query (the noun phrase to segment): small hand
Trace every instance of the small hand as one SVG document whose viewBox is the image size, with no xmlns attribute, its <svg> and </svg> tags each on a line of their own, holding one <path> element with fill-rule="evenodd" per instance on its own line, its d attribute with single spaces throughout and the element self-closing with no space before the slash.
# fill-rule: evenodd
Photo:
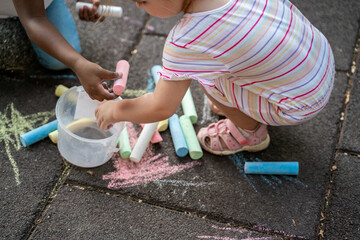
<svg viewBox="0 0 360 240">
<path fill-rule="evenodd" d="M 105 18 L 104 16 L 100 16 L 100 14 L 96 12 L 100 4 L 100 0 L 94 0 L 92 1 L 93 5 L 92 8 L 85 6 L 83 8 L 79 9 L 79 18 L 82 20 L 95 22 L 98 21 L 103 22 Z"/>
<path fill-rule="evenodd" d="M 102 67 L 96 64 L 86 60 L 78 61 L 74 70 L 76 73 L 80 81 L 86 92 L 87 92 L 91 99 L 95 99 L 99 101 L 115 99 L 117 97 L 113 92 L 107 85 L 106 82 L 103 82 L 104 79 L 114 80 L 120 78 L 122 74 L 103 69 Z"/>
<path fill-rule="evenodd" d="M 99 105 L 95 110 L 95 114 L 97 121 L 98 126 L 103 130 L 108 130 L 113 124 L 117 122 L 115 118 L 114 120 L 114 111 L 116 111 L 116 101 L 105 101 L 99 104 Z"/>
</svg>

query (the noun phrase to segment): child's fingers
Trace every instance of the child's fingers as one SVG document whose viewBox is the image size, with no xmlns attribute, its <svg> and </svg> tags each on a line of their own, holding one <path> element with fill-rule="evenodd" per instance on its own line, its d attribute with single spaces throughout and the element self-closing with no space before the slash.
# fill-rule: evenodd
<svg viewBox="0 0 360 240">
<path fill-rule="evenodd" d="M 107 79 L 114 80 L 122 77 L 122 73 L 115 72 L 104 69 L 103 69 L 101 73 L 101 78 L 103 79 Z"/>
</svg>

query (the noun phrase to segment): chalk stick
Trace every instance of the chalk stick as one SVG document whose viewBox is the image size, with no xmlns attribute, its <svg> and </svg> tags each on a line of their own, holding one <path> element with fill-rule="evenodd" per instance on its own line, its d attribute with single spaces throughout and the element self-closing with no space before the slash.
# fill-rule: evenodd
<svg viewBox="0 0 360 240">
<path fill-rule="evenodd" d="M 87 125 L 94 122 L 95 120 L 87 118 L 82 118 L 70 123 L 65 127 L 68 129 L 72 132 L 73 132 L 85 125 Z M 58 136 L 58 130 L 55 130 L 48 134 L 48 136 L 53 143 L 56 144 L 57 144 Z"/>
<path fill-rule="evenodd" d="M 26 147 L 43 139 L 47 137 L 49 135 L 48 134 L 57 129 L 58 121 L 56 120 L 53 121 L 48 123 L 42 126 L 32 130 L 20 136 L 20 140 L 23 146 Z"/>
<path fill-rule="evenodd" d="M 121 133 L 119 137 L 118 143 L 120 147 L 119 146 L 119 151 L 122 159 L 127 159 L 130 157 L 131 153 L 131 148 L 129 139 L 127 130 L 126 123 L 125 126 Z"/>
<path fill-rule="evenodd" d="M 158 143 L 163 141 L 163 139 L 160 134 L 156 129 L 150 141 L 152 144 Z M 140 124 L 143 129 L 145 125 L 146 124 Z"/>
<path fill-rule="evenodd" d="M 55 94 L 58 98 L 59 97 L 65 92 L 69 89 L 69 88 L 61 84 L 57 86 L 55 90 Z"/>
<path fill-rule="evenodd" d="M 151 123 L 145 124 L 145 125 L 133 149 L 130 156 L 130 160 L 135 162 L 139 162 L 141 159 L 155 131 L 158 124 L 158 122 L 153 122 L 155 123 Z"/>
<path fill-rule="evenodd" d="M 130 68 L 129 63 L 125 60 L 119 60 L 117 64 L 116 71 L 123 74 L 121 78 L 117 79 L 114 83 L 113 90 L 116 95 L 121 95 L 125 89 L 127 81 L 129 69 Z"/>
<path fill-rule="evenodd" d="M 190 156 L 193 159 L 198 159 L 202 157 L 203 156 L 203 152 L 201 147 L 199 143 L 193 126 L 189 116 L 185 115 L 184 115 L 180 117 L 180 122 L 186 141 L 189 150 Z"/>
<path fill-rule="evenodd" d="M 169 119 L 165 119 L 165 120 L 160 121 L 157 127 L 157 129 L 159 132 L 163 132 L 163 131 L 167 130 L 167 129 L 169 125 Z"/>
<path fill-rule="evenodd" d="M 173 116 L 169 118 L 169 126 L 172 139 L 177 156 L 182 157 L 186 156 L 187 155 L 189 151 L 188 148 L 183 131 L 180 124 L 179 118 L 177 114 L 174 114 Z"/>
<path fill-rule="evenodd" d="M 123 11 L 123 9 L 122 8 L 118 6 L 104 5 L 100 5 L 97 10 L 97 13 L 102 16 L 115 17 L 122 17 Z M 79 9 L 84 7 L 85 6 L 89 7 L 87 8 L 92 8 L 93 4 L 89 3 L 79 2 L 77 2 L 75 7 L 77 12 L 79 11 Z"/>
<path fill-rule="evenodd" d="M 244 170 L 246 174 L 264 174 L 283 175 L 298 175 L 299 169 L 299 163 L 297 162 L 245 162 Z"/>
<path fill-rule="evenodd" d="M 157 73 L 160 72 L 162 70 L 162 66 L 158 65 L 154 65 L 151 69 L 151 71 L 153 78 L 155 82 L 155 84 L 157 84 L 160 78 L 160 75 Z"/>
<path fill-rule="evenodd" d="M 198 118 L 196 110 L 193 99 L 192 97 L 190 88 L 189 87 L 186 93 L 181 102 L 182 107 L 184 115 L 185 115 L 189 116 L 192 123 L 193 124 L 195 124 L 197 122 Z"/>
</svg>

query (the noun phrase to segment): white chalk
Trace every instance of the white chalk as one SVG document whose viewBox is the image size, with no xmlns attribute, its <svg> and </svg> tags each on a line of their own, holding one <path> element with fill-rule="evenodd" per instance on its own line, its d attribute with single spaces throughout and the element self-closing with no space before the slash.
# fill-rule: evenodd
<svg viewBox="0 0 360 240">
<path fill-rule="evenodd" d="M 118 6 L 104 5 L 100 5 L 97 10 L 97 13 L 102 16 L 115 17 L 122 17 L 123 11 L 123 9 L 122 8 Z M 87 8 L 92 8 L 93 4 L 90 3 L 78 2 L 76 4 L 76 11 L 79 12 L 79 9 L 83 8 L 85 6 L 89 7 Z"/>
<path fill-rule="evenodd" d="M 155 123 L 151 123 L 145 124 L 145 125 L 132 151 L 129 159 L 132 161 L 136 162 L 140 162 L 141 159 L 149 143 L 157 128 L 158 122 L 153 122 Z"/>
</svg>

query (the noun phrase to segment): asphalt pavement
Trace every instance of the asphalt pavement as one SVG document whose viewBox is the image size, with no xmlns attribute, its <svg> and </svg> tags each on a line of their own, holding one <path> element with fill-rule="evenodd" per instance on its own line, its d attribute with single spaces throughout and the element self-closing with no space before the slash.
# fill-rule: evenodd
<svg viewBox="0 0 360 240">
<path fill-rule="evenodd" d="M 200 239 L 243 240 L 288 239 L 360 239 L 360 52 L 360 0 L 303 0 L 292 1 L 304 14 L 328 39 L 333 49 L 336 65 L 335 86 L 329 103 L 316 118 L 298 126 L 269 127 L 271 142 L 269 148 L 259 153 L 241 153 L 229 156 L 216 156 L 205 152 L 202 158 L 195 160 L 188 157 L 176 157 L 169 129 L 161 133 L 163 142 L 149 145 L 141 161 L 137 164 L 121 158 L 117 152 L 105 165 L 94 168 L 80 168 L 69 163 L 62 158 L 56 145 L 46 138 L 28 147 L 20 145 L 20 135 L 55 119 L 55 108 L 58 98 L 54 93 L 56 86 L 62 84 L 68 87 L 79 86 L 79 81 L 71 70 L 53 71 L 43 69 L 38 62 L 27 37 L 17 18 L 0 19 L 0 203 L 0 239 Z M 180 16 L 165 20 L 152 17 L 136 7 L 133 1 L 119 0 L 112 2 L 126 9 L 122 18 L 107 18 L 103 23 L 97 24 L 80 21 L 75 12 L 75 1 L 66 0 L 78 27 L 84 57 L 108 69 L 115 70 L 117 60 L 127 59 L 131 66 L 126 90 L 121 97 L 132 98 L 144 94 L 148 89 L 148 70 L 155 65 L 161 65 L 162 50 L 167 34 Z M 248 161 L 299 161 L 299 174 L 295 176 L 271 175 L 250 175 L 244 173 L 244 164 Z M 191 86 L 192 96 L 196 105 L 198 120 L 193 126 L 196 131 L 220 118 L 211 112 L 198 84 L 193 82 Z M 127 123 L 130 141 L 134 146 L 142 128 L 134 123 Z M 184 114 L 179 107 L 178 116 Z"/>
</svg>

